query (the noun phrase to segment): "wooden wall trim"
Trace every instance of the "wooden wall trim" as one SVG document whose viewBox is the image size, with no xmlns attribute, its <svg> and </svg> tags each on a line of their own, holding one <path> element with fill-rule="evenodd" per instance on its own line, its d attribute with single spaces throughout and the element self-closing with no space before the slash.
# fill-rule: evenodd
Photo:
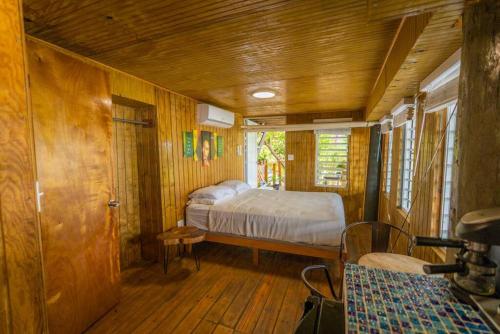
<svg viewBox="0 0 500 334">
<path fill-rule="evenodd" d="M 5 0 L 0 3 L 0 82 L 0 283 L 0 333 L 39 333 L 47 331 L 40 234 L 40 229 L 35 207 L 33 138 L 32 133 L 32 121 L 28 101 L 25 56 L 24 33 L 20 0 Z"/>
</svg>

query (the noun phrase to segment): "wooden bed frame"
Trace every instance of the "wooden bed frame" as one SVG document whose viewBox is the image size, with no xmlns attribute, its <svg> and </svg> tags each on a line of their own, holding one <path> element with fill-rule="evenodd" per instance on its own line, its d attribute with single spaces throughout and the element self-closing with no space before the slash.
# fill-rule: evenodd
<svg viewBox="0 0 500 334">
<path fill-rule="evenodd" d="M 205 240 L 212 242 L 230 245 L 242 246 L 243 247 L 252 248 L 253 252 L 253 261 L 254 265 L 258 265 L 259 261 L 259 249 L 306 256 L 335 260 L 339 258 L 340 247 L 328 246 L 315 246 L 275 240 L 254 238 L 247 237 L 230 234 L 213 232 L 206 232 Z"/>
</svg>

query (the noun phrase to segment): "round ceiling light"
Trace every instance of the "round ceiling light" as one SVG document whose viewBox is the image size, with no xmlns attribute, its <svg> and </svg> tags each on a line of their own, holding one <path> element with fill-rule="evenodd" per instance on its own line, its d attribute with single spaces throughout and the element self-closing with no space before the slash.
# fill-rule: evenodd
<svg viewBox="0 0 500 334">
<path fill-rule="evenodd" d="M 252 93 L 252 96 L 259 99 L 267 99 L 272 98 L 276 96 L 276 94 L 274 91 L 268 90 L 260 90 Z"/>
</svg>

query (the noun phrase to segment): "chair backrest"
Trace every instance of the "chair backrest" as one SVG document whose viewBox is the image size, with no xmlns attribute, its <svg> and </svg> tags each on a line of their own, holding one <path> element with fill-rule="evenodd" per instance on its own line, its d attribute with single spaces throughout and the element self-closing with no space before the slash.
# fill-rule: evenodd
<svg viewBox="0 0 500 334">
<path fill-rule="evenodd" d="M 371 252 L 387 252 L 389 245 L 390 238 L 392 227 L 391 225 L 381 222 L 376 221 L 371 223 L 371 228 L 372 232 L 371 239 Z"/>
<path fill-rule="evenodd" d="M 413 241 L 410 235 L 398 227 L 391 224 L 375 221 L 371 222 L 360 222 L 349 224 L 343 231 L 341 241 L 341 247 L 347 254 L 348 258 L 344 258 L 345 261 L 353 261 L 357 262 L 357 259 L 368 252 L 387 252 L 390 250 L 391 242 L 391 234 L 393 231 L 395 235 L 401 233 L 403 237 L 406 237 L 408 241 L 407 255 L 410 255 L 413 248 Z M 348 232 L 354 229 L 358 230 L 358 234 L 348 235 Z M 371 231 L 371 239 L 369 236 Z"/>
</svg>

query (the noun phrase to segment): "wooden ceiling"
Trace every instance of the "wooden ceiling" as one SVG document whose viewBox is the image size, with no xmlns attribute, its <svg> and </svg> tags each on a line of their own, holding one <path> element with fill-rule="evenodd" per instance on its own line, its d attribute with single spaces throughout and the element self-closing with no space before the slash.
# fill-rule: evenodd
<svg viewBox="0 0 500 334">
<path fill-rule="evenodd" d="M 408 17 L 403 23 L 400 32 L 396 38 L 393 48 L 389 50 L 386 62 L 381 70 L 381 75 L 374 86 L 370 98 L 367 103 L 366 114 L 368 120 L 378 120 L 386 114 L 405 96 L 412 96 L 418 92 L 420 82 L 462 45 L 461 14 L 463 10 L 463 3 L 457 3 L 446 6 L 445 10 L 439 10 L 431 13 Z M 420 34 L 415 34 L 415 30 L 419 30 Z"/>
<path fill-rule="evenodd" d="M 78 1 L 24 0 L 25 25 L 27 33 L 188 96 L 248 115 L 271 115 L 310 112 L 361 110 L 365 108 L 379 73 L 403 15 L 418 13 L 425 10 L 441 10 L 449 4 L 462 1 L 413 0 L 409 6 L 407 1 L 375 0 L 371 1 L 291 0 L 186 0 L 182 1 L 148 0 L 84 0 Z M 278 95 L 273 99 L 259 100 L 252 97 L 251 93 L 260 88 L 274 89 Z"/>
</svg>

